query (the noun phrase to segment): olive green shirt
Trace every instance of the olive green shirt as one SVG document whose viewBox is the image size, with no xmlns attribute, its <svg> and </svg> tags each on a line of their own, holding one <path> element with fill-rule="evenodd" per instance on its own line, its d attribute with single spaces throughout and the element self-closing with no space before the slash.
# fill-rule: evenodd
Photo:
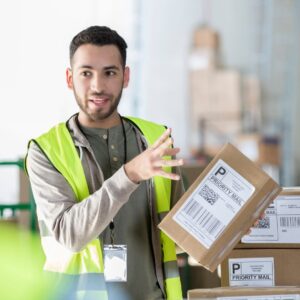
<svg viewBox="0 0 300 300">
<path fill-rule="evenodd" d="M 132 193 L 128 202 L 124 204 L 115 217 L 113 221 L 114 225 L 114 244 L 127 244 L 127 282 L 108 282 L 107 287 L 109 299 L 162 299 L 163 297 L 161 290 L 157 284 L 154 261 L 151 245 L 151 224 L 149 204 L 147 200 L 146 182 L 142 182 L 136 190 Z M 81 126 L 83 132 L 90 144 L 97 160 L 103 172 L 105 180 L 111 177 L 125 162 L 125 156 L 130 160 L 139 154 L 138 143 L 137 145 L 136 135 L 133 130 L 132 125 L 125 121 L 123 122 L 126 135 L 126 147 L 122 125 L 119 125 L 108 129 L 88 128 Z M 104 244 L 111 244 L 110 230 L 108 227 L 102 234 Z"/>
</svg>

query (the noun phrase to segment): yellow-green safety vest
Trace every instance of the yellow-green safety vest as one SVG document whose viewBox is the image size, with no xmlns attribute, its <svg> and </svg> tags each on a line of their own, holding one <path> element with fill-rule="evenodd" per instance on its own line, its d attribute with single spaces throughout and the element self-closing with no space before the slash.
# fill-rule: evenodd
<svg viewBox="0 0 300 300">
<path fill-rule="evenodd" d="M 42 246 L 46 256 L 45 270 L 62 274 L 68 277 L 67 281 L 76 291 L 76 295 L 77 299 L 108 299 L 105 283 L 102 247 L 99 239 L 96 239 L 87 244 L 84 249 L 76 253 L 70 251 L 58 243 L 52 235 L 41 235 Z M 89 196 L 89 191 L 82 164 L 69 131 L 65 123 L 60 123 L 36 139 L 29 141 L 36 143 L 56 169 L 63 175 L 71 187 L 76 197 L 77 201 L 81 201 Z M 172 300 L 182 299 L 182 295 L 181 284 L 177 264 L 175 245 L 173 241 L 160 230 L 160 238 L 163 255 L 163 266 L 165 281 L 165 288 L 167 299 Z M 171 180 L 161 177 L 156 176 L 153 178 L 156 200 L 157 212 L 160 220 L 170 210 L 171 192 Z M 165 127 L 142 119 L 131 117 L 124 118 L 135 124 L 143 134 L 150 147 L 162 134 L 165 130 Z M 170 167 L 166 167 L 166 170 L 170 171 Z"/>
</svg>

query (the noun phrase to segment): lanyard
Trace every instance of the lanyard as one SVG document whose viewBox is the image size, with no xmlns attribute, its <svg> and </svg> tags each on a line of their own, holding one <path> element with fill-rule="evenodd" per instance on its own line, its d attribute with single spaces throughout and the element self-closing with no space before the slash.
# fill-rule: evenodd
<svg viewBox="0 0 300 300">
<path fill-rule="evenodd" d="M 127 161 L 127 139 L 126 134 L 125 127 L 123 119 L 120 114 L 119 115 L 121 122 L 123 135 L 124 145 L 124 165 Z M 114 230 L 115 228 L 114 221 L 112 220 L 109 225 L 110 233 L 110 239 L 111 245 L 114 245 Z"/>
</svg>

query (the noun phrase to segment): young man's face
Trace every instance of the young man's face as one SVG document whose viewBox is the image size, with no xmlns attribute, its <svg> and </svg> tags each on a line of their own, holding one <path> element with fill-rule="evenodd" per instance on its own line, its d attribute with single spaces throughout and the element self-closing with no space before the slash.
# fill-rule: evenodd
<svg viewBox="0 0 300 300">
<path fill-rule="evenodd" d="M 89 44 L 86 44 L 79 47 L 74 54 L 72 61 L 72 69 L 67 69 L 67 79 L 68 87 L 73 90 L 77 102 L 80 108 L 79 116 L 79 120 L 82 125 L 89 127 L 110 127 L 119 123 L 119 118 L 117 109 L 122 93 L 122 89 L 128 86 L 129 78 L 129 70 L 127 66 L 123 69 L 120 52 L 117 47 L 113 45 L 98 46 Z"/>
</svg>

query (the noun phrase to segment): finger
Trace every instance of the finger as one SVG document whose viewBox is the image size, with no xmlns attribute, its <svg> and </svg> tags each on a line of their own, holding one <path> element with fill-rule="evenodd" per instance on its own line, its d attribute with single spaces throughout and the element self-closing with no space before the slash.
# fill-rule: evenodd
<svg viewBox="0 0 300 300">
<path fill-rule="evenodd" d="M 171 166 L 171 167 L 175 166 L 179 166 L 183 165 L 183 159 L 179 159 L 175 160 L 159 160 L 154 162 L 154 166 L 157 167 L 164 167 Z"/>
<path fill-rule="evenodd" d="M 175 180 L 180 180 L 180 176 L 177 174 L 173 173 L 169 173 L 164 171 L 160 169 L 160 171 L 159 169 L 156 173 L 156 176 L 160 176 L 168 179 Z"/>
<path fill-rule="evenodd" d="M 164 155 L 165 156 L 174 156 L 180 152 L 180 148 L 167 148 L 166 150 L 165 148 Z"/>
<path fill-rule="evenodd" d="M 257 219 L 253 224 L 253 227 L 257 227 L 258 226 L 261 219 Z"/>
<path fill-rule="evenodd" d="M 153 144 L 151 147 L 151 148 L 155 149 L 161 145 L 169 136 L 171 133 L 171 128 L 168 128 Z"/>
<path fill-rule="evenodd" d="M 259 223 L 259 220 L 256 220 L 253 224 L 252 228 L 253 227 L 257 227 Z"/>
<path fill-rule="evenodd" d="M 258 226 L 260 221 L 264 219 L 266 215 L 264 214 L 266 213 L 262 213 L 257 220 L 253 223 L 253 227 L 257 227 Z"/>
<path fill-rule="evenodd" d="M 169 147 L 172 145 L 173 141 L 173 139 L 172 138 L 168 138 L 168 139 L 164 141 L 161 145 L 158 146 L 155 150 L 159 156 L 163 156 L 165 155 L 165 151 L 167 151 L 167 149 L 173 149 Z"/>
</svg>

